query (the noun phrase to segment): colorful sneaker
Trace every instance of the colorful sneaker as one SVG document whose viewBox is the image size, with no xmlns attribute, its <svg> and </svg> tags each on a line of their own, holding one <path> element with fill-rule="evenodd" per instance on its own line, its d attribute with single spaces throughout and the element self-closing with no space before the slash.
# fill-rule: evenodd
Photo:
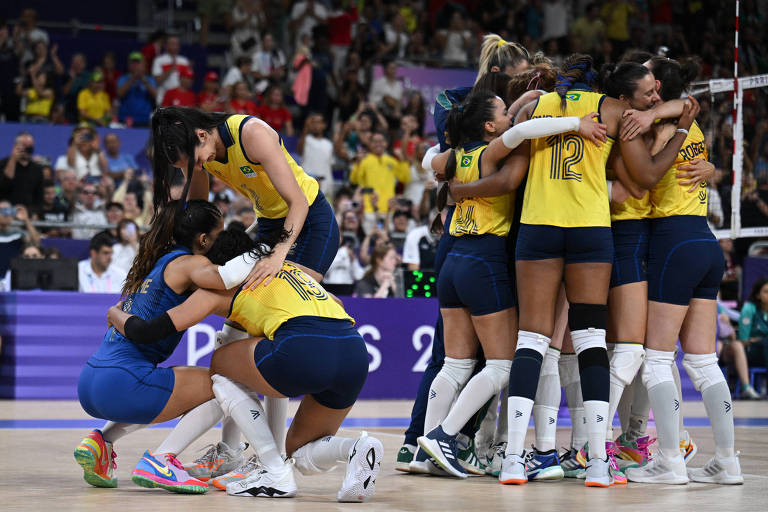
<svg viewBox="0 0 768 512">
<path fill-rule="evenodd" d="M 190 476 L 179 461 L 170 453 L 154 455 L 147 449 L 132 473 L 132 481 L 141 487 L 152 488 L 158 487 L 173 492 L 179 493 L 202 494 L 208 491 L 208 484 Z"/>
<path fill-rule="evenodd" d="M 435 476 L 452 476 L 446 472 L 435 463 L 434 459 L 430 458 L 428 454 L 423 450 L 418 447 L 413 460 L 409 465 L 408 472 L 414 474 L 427 474 Z"/>
<path fill-rule="evenodd" d="M 643 466 L 631 468 L 627 468 L 625 473 L 629 481 L 644 483 L 669 484 L 678 485 L 687 484 L 689 480 L 682 455 L 670 457 L 665 457 L 659 452 Z"/>
<path fill-rule="evenodd" d="M 586 468 L 577 458 L 579 451 L 573 448 L 571 448 L 563 452 L 559 457 L 561 467 L 565 478 L 584 478 Z"/>
<path fill-rule="evenodd" d="M 544 452 L 538 450 L 532 445 L 532 450 L 526 453 L 525 460 L 526 474 L 529 481 L 552 481 L 559 480 L 564 478 L 564 472 L 561 466 L 556 450 L 551 450 Z"/>
<path fill-rule="evenodd" d="M 458 452 L 456 436 L 450 436 L 443 431 L 442 426 L 438 426 L 426 435 L 418 438 L 418 443 L 421 449 L 425 451 L 443 469 L 453 476 L 460 478 L 467 478 L 467 473 L 458 460 Z"/>
<path fill-rule="evenodd" d="M 205 481 L 225 474 L 244 464 L 245 460 L 244 451 L 248 448 L 248 443 L 241 443 L 237 449 L 230 448 L 227 444 L 222 441 L 215 445 L 209 445 L 205 453 L 193 462 L 185 466 L 190 475 L 198 480 Z"/>
<path fill-rule="evenodd" d="M 637 467 L 645 465 L 651 458 L 650 446 L 656 441 L 656 438 L 651 438 L 647 435 L 630 441 L 626 434 L 622 434 L 615 440 L 616 451 L 616 459 L 620 468 L 625 469 L 629 467 Z"/>
<path fill-rule="evenodd" d="M 214 487 L 220 490 L 226 491 L 226 486 L 231 483 L 237 482 L 246 478 L 248 474 L 260 467 L 260 463 L 256 455 L 253 455 L 239 467 L 230 472 L 218 477 L 212 479 L 210 482 Z"/>
<path fill-rule="evenodd" d="M 338 502 L 363 502 L 368 501 L 375 491 L 375 482 L 380 469 L 383 452 L 383 445 L 378 439 L 368 436 L 367 432 L 362 432 L 360 437 L 350 450 L 348 458 L 345 477 L 337 496 Z"/>
<path fill-rule="evenodd" d="M 296 495 L 297 489 L 293 472 L 293 466 L 286 462 L 282 467 L 275 469 L 269 469 L 262 467 L 253 471 L 244 479 L 230 483 L 226 487 L 227 495 L 250 497 L 289 498 Z"/>
<path fill-rule="evenodd" d="M 397 456 L 395 468 L 396 470 L 404 472 L 410 472 L 409 466 L 414 457 L 417 448 L 414 445 L 404 444 L 400 449 Z"/>
<path fill-rule="evenodd" d="M 680 451 L 683 457 L 686 464 L 697 454 L 698 448 L 689 434 L 688 431 L 682 431 L 681 435 L 680 446 Z"/>
<path fill-rule="evenodd" d="M 513 454 L 501 454 L 501 468 L 498 479 L 500 483 L 506 485 L 515 484 L 520 485 L 528 482 L 528 478 L 526 474 L 525 453 L 524 451 L 521 455 Z"/>
<path fill-rule="evenodd" d="M 501 469 L 503 457 L 507 446 L 507 442 L 501 442 L 491 447 L 489 451 L 490 458 L 486 467 L 486 473 L 495 477 L 499 476 Z"/>
<path fill-rule="evenodd" d="M 615 484 L 623 485 L 627 483 L 627 478 L 620 468 L 616 459 L 616 454 L 619 452 L 614 442 L 606 442 L 606 452 L 609 462 L 610 471 Z"/>
<path fill-rule="evenodd" d="M 585 473 L 585 486 L 590 487 L 611 487 L 614 483 L 614 478 L 610 468 L 609 456 L 602 460 L 598 458 L 593 458 L 588 461 Z"/>
<path fill-rule="evenodd" d="M 100 430 L 94 428 L 81 442 L 74 450 L 74 456 L 76 461 L 83 469 L 84 473 L 83 477 L 86 482 L 95 487 L 116 488 L 118 485 L 117 477 L 113 477 L 114 470 L 116 469 L 116 464 L 115 460 L 117 456 L 111 443 L 105 441 Z"/>
<path fill-rule="evenodd" d="M 469 475 L 476 476 L 484 476 L 486 473 L 486 467 L 480 460 L 476 453 L 475 439 L 471 439 L 467 445 L 458 440 L 458 455 L 459 463 L 466 471 Z"/>
<path fill-rule="evenodd" d="M 726 458 L 713 457 L 701 468 L 691 468 L 687 470 L 688 476 L 692 481 L 698 482 L 728 485 L 740 485 L 744 483 L 737 452 L 734 456 Z"/>
<path fill-rule="evenodd" d="M 587 441 L 582 448 L 577 451 L 576 456 L 576 461 L 586 469 L 589 460 L 588 453 L 589 452 L 588 445 Z M 583 478 L 582 474 L 579 478 Z"/>
</svg>

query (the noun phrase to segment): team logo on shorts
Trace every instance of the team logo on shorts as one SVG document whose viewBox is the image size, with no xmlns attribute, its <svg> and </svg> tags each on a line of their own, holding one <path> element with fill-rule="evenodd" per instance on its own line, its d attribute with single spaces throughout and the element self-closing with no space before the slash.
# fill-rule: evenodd
<svg viewBox="0 0 768 512">
<path fill-rule="evenodd" d="M 467 155 L 469 156 L 464 156 L 461 161 L 461 167 L 470 167 L 472 163 L 473 157 L 472 155 Z"/>
<path fill-rule="evenodd" d="M 240 167 L 241 172 L 248 178 L 252 178 L 257 177 L 257 173 L 249 166 L 248 165 Z"/>
<path fill-rule="evenodd" d="M 567 100 L 572 101 L 578 101 L 580 98 L 581 94 L 579 93 L 567 93 L 566 96 Z"/>
</svg>

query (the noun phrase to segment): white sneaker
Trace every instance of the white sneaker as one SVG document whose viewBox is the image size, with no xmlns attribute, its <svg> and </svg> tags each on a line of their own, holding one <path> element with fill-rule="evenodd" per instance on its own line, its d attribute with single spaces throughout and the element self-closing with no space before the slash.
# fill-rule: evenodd
<svg viewBox="0 0 768 512">
<path fill-rule="evenodd" d="M 625 474 L 629 480 L 634 482 L 666 484 L 681 485 L 689 482 L 684 459 L 681 455 L 676 455 L 672 457 L 666 457 L 659 452 L 643 466 L 637 467 L 627 468 Z"/>
<path fill-rule="evenodd" d="M 688 476 L 691 480 L 696 482 L 711 483 L 729 485 L 739 485 L 744 483 L 739 461 L 738 452 L 734 456 L 725 458 L 713 457 L 701 468 L 692 468 L 688 469 Z"/>
<path fill-rule="evenodd" d="M 522 455 L 513 454 L 509 455 L 503 454 L 501 456 L 501 467 L 498 479 L 501 484 L 524 484 L 528 482 L 525 464 L 525 451 Z"/>
<path fill-rule="evenodd" d="M 350 450 L 347 465 L 345 478 L 337 495 L 338 502 L 365 502 L 374 494 L 376 478 L 379 472 L 383 453 L 383 445 L 378 439 L 368 436 L 367 432 L 363 432 L 360 437 Z"/>
<path fill-rule="evenodd" d="M 585 472 L 585 486 L 590 487 L 611 487 L 614 483 L 614 479 L 610 469 L 610 459 L 606 455 L 606 459 L 593 458 L 588 460 Z"/>
<path fill-rule="evenodd" d="M 257 469 L 262 468 L 257 455 L 252 455 L 249 459 L 244 462 L 241 466 L 221 476 L 211 479 L 210 483 L 217 489 L 226 491 L 226 485 L 246 479 L 250 473 Z"/>
<path fill-rule="evenodd" d="M 244 451 L 248 448 L 248 443 L 239 443 L 238 448 L 231 448 L 222 441 L 214 445 L 210 445 L 205 453 L 191 464 L 184 465 L 190 475 L 200 480 L 205 481 L 225 474 L 243 465 L 245 461 Z"/>
<path fill-rule="evenodd" d="M 291 464 L 285 463 L 282 468 L 274 469 L 267 469 L 262 467 L 253 471 L 245 479 L 226 485 L 227 495 L 253 497 L 287 498 L 295 496 L 297 492 L 297 488 L 293 473 L 293 468 Z"/>
<path fill-rule="evenodd" d="M 414 460 L 409 465 L 409 473 L 416 474 L 426 474 L 436 476 L 443 476 L 447 477 L 452 476 L 434 463 L 432 459 L 428 458 L 427 460 Z"/>
</svg>

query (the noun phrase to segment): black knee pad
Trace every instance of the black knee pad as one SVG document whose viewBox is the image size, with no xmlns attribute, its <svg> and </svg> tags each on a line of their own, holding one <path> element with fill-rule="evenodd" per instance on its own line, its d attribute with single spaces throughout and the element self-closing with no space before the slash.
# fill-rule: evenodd
<svg viewBox="0 0 768 512">
<path fill-rule="evenodd" d="M 585 401 L 593 400 L 608 401 L 610 392 L 610 367 L 606 349 L 602 348 L 591 348 L 585 350 L 578 355 L 579 369 L 583 399 Z"/>
<path fill-rule="evenodd" d="M 593 304 L 573 303 L 569 305 L 568 322 L 570 331 L 576 331 L 590 328 L 601 329 L 605 329 L 607 324 L 607 305 Z"/>
<path fill-rule="evenodd" d="M 535 350 L 523 348 L 525 349 L 518 349 L 515 353 L 510 374 L 509 396 L 518 396 L 534 400 L 538 386 L 539 375 L 543 358 L 541 354 Z"/>
</svg>

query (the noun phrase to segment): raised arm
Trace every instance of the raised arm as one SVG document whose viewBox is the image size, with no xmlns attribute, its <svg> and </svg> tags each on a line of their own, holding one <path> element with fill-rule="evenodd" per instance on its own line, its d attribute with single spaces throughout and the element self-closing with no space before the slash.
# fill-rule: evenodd
<svg viewBox="0 0 768 512">
<path fill-rule="evenodd" d="M 654 108 L 644 111 L 639 111 L 634 109 L 626 110 L 623 114 L 624 122 L 620 134 L 621 140 L 629 140 L 640 134 L 648 132 L 656 119 L 670 119 L 679 118 L 683 111 L 686 100 L 682 99 L 677 99 L 661 103 Z"/>
</svg>

